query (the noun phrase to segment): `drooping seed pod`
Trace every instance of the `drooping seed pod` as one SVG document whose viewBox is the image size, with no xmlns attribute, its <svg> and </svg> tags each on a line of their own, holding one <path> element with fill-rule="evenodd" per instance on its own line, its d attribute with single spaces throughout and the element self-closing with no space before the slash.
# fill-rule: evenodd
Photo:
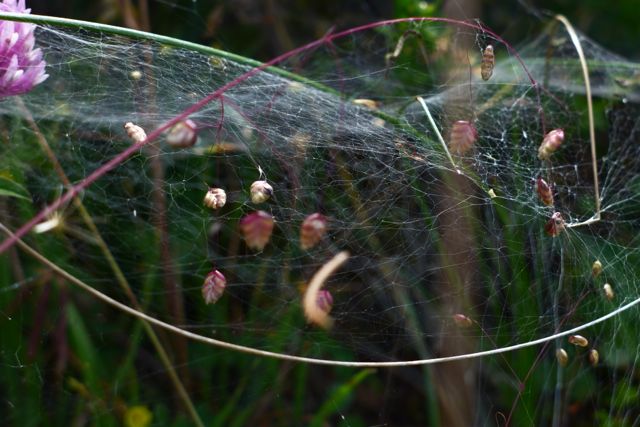
<svg viewBox="0 0 640 427">
<path fill-rule="evenodd" d="M 176 148 L 187 148 L 193 146 L 196 142 L 198 137 L 197 134 L 197 125 L 190 119 L 188 119 L 177 123 L 169 130 L 166 136 L 166 141 L 169 146 Z"/>
<path fill-rule="evenodd" d="M 472 149 L 477 139 L 477 131 L 473 124 L 468 121 L 458 120 L 452 126 L 449 141 L 449 148 L 452 153 L 458 155 L 463 155 Z"/>
<path fill-rule="evenodd" d="M 209 188 L 204 198 L 204 205 L 212 209 L 219 209 L 223 207 L 226 203 L 226 193 L 223 189 L 217 188 Z"/>
<path fill-rule="evenodd" d="M 329 290 L 324 289 L 318 290 L 316 301 L 317 307 L 321 310 L 327 314 L 329 314 L 333 306 L 333 297 Z"/>
<path fill-rule="evenodd" d="M 463 314 L 458 313 L 453 315 L 452 318 L 454 322 L 458 327 L 465 328 L 471 327 L 473 325 L 473 321 L 470 318 Z"/>
<path fill-rule="evenodd" d="M 124 127 L 128 135 L 133 141 L 134 143 L 138 143 L 145 140 L 147 137 L 146 133 L 141 127 L 136 125 L 131 122 L 127 122 Z"/>
<path fill-rule="evenodd" d="M 614 299 L 615 295 L 614 291 L 613 291 L 612 287 L 609 283 L 605 283 L 603 287 L 604 293 L 607 300 L 611 301 Z"/>
<path fill-rule="evenodd" d="M 495 60 L 494 49 L 492 45 L 487 45 L 483 52 L 482 60 L 481 65 L 481 75 L 482 79 L 486 81 L 489 80 L 493 73 L 494 68 L 495 64 Z"/>
<path fill-rule="evenodd" d="M 599 360 L 599 352 L 595 349 L 591 349 L 589 352 L 588 357 L 589 361 L 592 366 L 596 366 L 598 364 Z"/>
<path fill-rule="evenodd" d="M 264 202 L 270 198 L 273 194 L 273 190 L 272 186 L 262 179 L 257 181 L 253 182 L 250 188 L 251 199 L 253 203 L 259 204 Z"/>
<path fill-rule="evenodd" d="M 243 217 L 240 221 L 239 225 L 246 243 L 249 248 L 260 251 L 264 249 L 264 248 L 269 241 L 274 227 L 274 220 L 271 214 L 264 211 L 257 211 Z"/>
<path fill-rule="evenodd" d="M 558 149 L 563 142 L 565 137 L 563 129 L 554 129 L 547 133 L 543 139 L 538 151 L 538 158 L 541 160 L 548 160 L 553 153 Z"/>
<path fill-rule="evenodd" d="M 323 215 L 319 213 L 315 213 L 306 217 L 301 226 L 300 231 L 300 246 L 303 250 L 307 250 L 315 246 L 324 236 L 327 230 L 327 218 Z"/>
<path fill-rule="evenodd" d="M 559 235 L 563 231 L 565 227 L 565 223 L 561 213 L 556 211 L 545 225 L 544 229 L 546 233 L 550 236 L 555 237 Z"/>
<path fill-rule="evenodd" d="M 602 272 L 603 268 L 602 263 L 598 260 L 596 260 L 592 265 L 592 274 L 594 277 L 598 277 Z"/>
<path fill-rule="evenodd" d="M 540 177 L 538 177 L 536 181 L 536 189 L 539 196 L 543 204 L 547 206 L 551 206 L 554 202 L 553 191 L 551 187 L 545 180 Z"/>
<path fill-rule="evenodd" d="M 202 286 L 202 295 L 206 304 L 211 304 L 216 302 L 223 294 L 226 287 L 226 280 L 224 276 L 219 270 L 214 270 L 207 274 L 207 275 Z"/>
<path fill-rule="evenodd" d="M 567 366 L 569 359 L 569 357 L 567 353 L 564 349 L 560 348 L 561 349 L 556 350 L 556 358 L 561 367 L 565 367 Z"/>
<path fill-rule="evenodd" d="M 568 338 L 568 342 L 576 346 L 583 347 L 587 347 L 589 343 L 587 339 L 584 337 L 580 335 L 570 335 Z"/>
</svg>

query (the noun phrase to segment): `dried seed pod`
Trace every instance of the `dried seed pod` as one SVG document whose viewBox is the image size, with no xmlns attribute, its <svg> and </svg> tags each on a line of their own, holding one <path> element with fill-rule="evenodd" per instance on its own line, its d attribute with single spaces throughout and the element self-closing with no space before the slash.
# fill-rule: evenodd
<svg viewBox="0 0 640 427">
<path fill-rule="evenodd" d="M 144 141 L 147 137 L 146 133 L 141 127 L 136 125 L 131 122 L 127 122 L 124 127 L 128 135 L 133 141 L 134 143 L 138 143 Z"/>
<path fill-rule="evenodd" d="M 188 119 L 177 123 L 169 130 L 166 136 L 166 141 L 171 147 L 178 148 L 187 148 L 193 146 L 196 142 L 198 137 L 197 134 L 197 125 L 190 119 Z"/>
<path fill-rule="evenodd" d="M 252 202 L 257 204 L 262 203 L 269 199 L 273 195 L 273 190 L 272 186 L 262 179 L 257 181 L 253 182 L 250 188 L 251 198 Z"/>
<path fill-rule="evenodd" d="M 595 349 L 591 349 L 588 355 L 589 361 L 592 366 L 596 366 L 598 364 L 599 360 L 599 354 L 597 350 Z"/>
<path fill-rule="evenodd" d="M 495 60 L 494 49 L 492 45 L 487 45 L 483 52 L 482 60 L 481 65 L 481 75 L 482 79 L 486 81 L 489 80 L 493 73 L 494 68 L 495 64 Z"/>
<path fill-rule="evenodd" d="M 449 148 L 452 153 L 459 155 L 463 155 L 469 151 L 474 145 L 477 139 L 477 132 L 473 124 L 468 121 L 458 120 L 452 126 L 449 141 Z"/>
<path fill-rule="evenodd" d="M 567 366 L 569 359 L 569 357 L 567 353 L 564 349 L 560 348 L 561 349 L 556 350 L 556 358 L 559 364 L 563 367 Z"/>
<path fill-rule="evenodd" d="M 473 322 L 470 318 L 463 314 L 457 314 L 453 315 L 452 318 L 454 322 L 458 327 L 467 328 L 472 326 Z"/>
<path fill-rule="evenodd" d="M 553 205 L 554 201 L 553 192 L 551 186 L 543 179 L 539 177 L 536 181 L 536 189 L 539 196 L 544 205 L 549 206 Z"/>
<path fill-rule="evenodd" d="M 303 250 L 307 250 L 315 246 L 324 236 L 327 230 L 327 218 L 323 215 L 319 213 L 315 213 L 306 217 L 301 226 L 300 231 L 300 246 Z"/>
<path fill-rule="evenodd" d="M 221 208 L 225 205 L 226 201 L 226 193 L 223 189 L 217 188 L 209 188 L 204 198 L 204 205 L 212 209 L 217 209 Z"/>
<path fill-rule="evenodd" d="M 333 304 L 333 299 L 332 295 L 329 291 L 325 289 L 318 290 L 316 301 L 317 307 L 321 310 L 327 314 L 329 314 L 332 308 Z"/>
<path fill-rule="evenodd" d="M 214 303 L 223 295 L 226 285 L 226 280 L 223 274 L 217 270 L 214 270 L 206 275 L 202 288 L 202 295 L 204 299 L 206 304 L 210 304 Z"/>
<path fill-rule="evenodd" d="M 596 260 L 592 265 L 592 273 L 594 277 L 598 277 L 602 272 L 603 268 L 602 263 L 598 260 Z"/>
<path fill-rule="evenodd" d="M 244 237 L 245 242 L 249 248 L 257 250 L 263 250 L 266 245 L 269 241 L 274 227 L 274 220 L 271 214 L 264 211 L 257 211 L 243 217 L 240 221 L 239 225 Z"/>
<path fill-rule="evenodd" d="M 547 234 L 553 237 L 557 236 L 564 230 L 565 224 L 564 220 L 561 213 L 555 212 L 548 221 L 545 225 L 544 229 Z"/>
<path fill-rule="evenodd" d="M 583 347 L 587 347 L 589 343 L 587 339 L 584 337 L 580 335 L 570 335 L 568 338 L 568 342 L 573 345 Z"/>
<path fill-rule="evenodd" d="M 564 140 L 564 133 L 563 129 L 554 129 L 547 133 L 543 139 L 538 151 L 538 156 L 540 160 L 548 160 L 553 153 L 560 147 Z"/>
<path fill-rule="evenodd" d="M 613 290 L 612 287 L 609 283 L 605 283 L 603 287 L 604 293 L 606 298 L 610 301 L 614 300 L 615 294 Z"/>
<path fill-rule="evenodd" d="M 357 105 L 360 105 L 368 108 L 373 110 L 377 110 L 379 105 L 380 104 L 376 101 L 369 99 L 354 99 L 352 102 Z"/>
</svg>

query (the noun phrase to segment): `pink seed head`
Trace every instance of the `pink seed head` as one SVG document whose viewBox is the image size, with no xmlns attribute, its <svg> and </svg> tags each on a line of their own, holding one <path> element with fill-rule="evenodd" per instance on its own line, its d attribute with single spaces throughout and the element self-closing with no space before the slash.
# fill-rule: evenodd
<svg viewBox="0 0 640 427">
<path fill-rule="evenodd" d="M 539 196 L 541 200 L 546 206 L 550 206 L 554 204 L 553 192 L 551 186 L 543 179 L 539 177 L 536 181 L 536 189 Z"/>
<path fill-rule="evenodd" d="M 317 293 L 316 303 L 319 309 L 328 314 L 331 310 L 333 305 L 333 298 L 331 293 L 328 290 L 322 289 Z"/>
<path fill-rule="evenodd" d="M 168 132 L 166 136 L 166 142 L 171 146 L 175 148 L 187 148 L 193 146 L 196 142 L 198 137 L 197 134 L 197 125 L 190 119 L 182 121 L 175 124 Z"/>
<path fill-rule="evenodd" d="M 216 302 L 223 294 L 226 286 L 226 280 L 224 276 L 219 270 L 214 270 L 206 275 L 202 288 L 202 294 L 206 304 L 212 304 Z"/>
<path fill-rule="evenodd" d="M 452 316 L 454 322 L 458 327 L 467 328 L 472 326 L 473 322 L 470 318 L 463 314 L 458 313 Z"/>
<path fill-rule="evenodd" d="M 555 212 L 548 221 L 545 225 L 544 229 L 546 233 L 550 236 L 555 237 L 559 235 L 564 229 L 565 223 L 561 213 L 559 212 Z"/>
<path fill-rule="evenodd" d="M 539 148 L 538 154 L 539 160 L 548 160 L 553 153 L 560 147 L 563 142 L 565 137 L 563 129 L 558 128 L 550 131 L 545 136 Z"/>
<path fill-rule="evenodd" d="M 454 123 L 451 129 L 449 144 L 450 151 L 454 154 L 463 155 L 472 149 L 477 139 L 477 131 L 472 123 L 468 121 L 459 120 Z"/>
<path fill-rule="evenodd" d="M 323 215 L 319 213 L 315 213 L 306 217 L 301 226 L 300 231 L 300 245 L 303 250 L 307 250 L 315 246 L 323 237 L 326 233 L 327 229 L 327 218 Z"/>
<path fill-rule="evenodd" d="M 264 211 L 257 211 L 243 217 L 240 221 L 239 226 L 245 241 L 248 247 L 255 250 L 263 250 L 266 245 L 269 241 L 274 227 L 274 220 L 271 214 Z"/>
</svg>

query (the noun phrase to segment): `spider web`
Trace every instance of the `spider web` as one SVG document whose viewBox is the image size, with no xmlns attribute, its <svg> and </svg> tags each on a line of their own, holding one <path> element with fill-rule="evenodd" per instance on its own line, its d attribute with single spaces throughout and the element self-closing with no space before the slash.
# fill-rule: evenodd
<svg viewBox="0 0 640 427">
<path fill-rule="evenodd" d="M 595 216 L 596 204 L 584 80 L 575 45 L 562 25 L 552 25 L 532 42 L 516 51 L 477 25 L 451 25 L 441 21 L 379 26 L 332 39 L 230 86 L 220 97 L 189 116 L 198 126 L 198 142 L 191 148 L 172 149 L 161 136 L 81 192 L 81 199 L 146 314 L 169 324 L 217 340 L 277 353 L 340 361 L 397 362 L 468 354 L 538 340 L 597 319 L 637 299 L 638 236 L 640 67 L 579 36 L 588 64 L 596 109 L 598 174 L 601 220 L 585 226 L 570 227 Z M 50 79 L 21 100 L 5 99 L 0 105 L 3 117 L 2 174 L 23 197 L 5 198 L 3 222 L 14 230 L 59 196 L 66 188 L 35 139 L 41 131 L 72 184 L 82 179 L 132 144 L 122 126 L 132 121 L 150 132 L 211 93 L 251 71 L 254 65 L 222 56 L 208 55 L 157 43 L 83 31 L 40 26 L 37 43 L 45 53 Z M 130 301 L 72 201 L 56 210 L 52 230 L 27 234 L 26 241 L 86 283 L 121 302 Z M 639 343 L 632 327 L 638 315 L 634 308 L 580 333 L 589 339 L 588 349 L 575 348 L 559 337 L 552 349 L 537 347 L 543 368 L 556 366 L 554 351 L 562 346 L 569 354 L 573 373 L 568 385 L 594 382 L 586 356 L 590 348 L 597 349 L 614 388 L 632 381 Z M 333 327 L 327 331 L 306 322 L 301 301 L 308 282 L 323 265 L 344 249 L 351 255 L 323 286 L 333 294 Z M 275 230 L 263 251 L 248 249 L 239 226 L 240 219 L 257 210 L 264 210 L 275 218 Z M 36 262 L 24 258 L 23 279 L 14 271 L 2 290 L 6 308 L 45 275 Z M 469 151 L 448 157 L 438 134 L 449 144 L 451 128 L 458 119 L 472 122 L 479 136 Z M 328 233 L 310 250 L 300 249 L 300 225 L 306 216 L 318 212 L 328 217 Z M 477 369 L 479 383 L 526 381 L 508 369 L 510 359 L 496 360 Z M 223 273 L 228 283 L 224 294 L 214 305 L 205 305 L 201 293 L 202 281 L 213 268 Z M 548 162 L 537 158 L 543 136 L 553 128 L 564 128 L 566 140 Z M 82 317 L 97 311 L 124 325 L 128 318 L 105 310 L 102 303 L 73 292 L 74 305 Z M 274 196 L 264 204 L 252 204 L 248 188 L 258 179 L 266 179 L 274 188 Z M 491 79 L 482 81 L 479 68 L 486 45 L 493 44 L 498 59 Z M 209 186 L 226 190 L 227 204 L 213 212 L 201 203 Z M 555 205 L 543 205 L 534 184 L 540 176 L 553 185 Z M 555 238 L 543 230 L 554 212 L 561 212 L 568 226 Z M 458 313 L 474 323 L 466 329 L 453 322 Z M 625 406 L 610 405 L 609 413 L 629 417 Z M 608 282 L 616 294 L 608 301 L 602 288 Z M 416 96 L 421 97 L 436 126 L 431 125 Z M 604 269 L 595 277 L 591 266 L 599 259 Z M 540 397 L 541 405 L 553 406 L 553 399 Z M 100 344 L 105 350 L 113 344 L 108 337 Z M 545 373 L 541 381 L 552 381 L 555 374 Z M 508 378 L 490 380 L 497 371 Z M 401 37 L 405 46 L 393 54 Z M 29 125 L 31 114 L 39 131 Z"/>
</svg>

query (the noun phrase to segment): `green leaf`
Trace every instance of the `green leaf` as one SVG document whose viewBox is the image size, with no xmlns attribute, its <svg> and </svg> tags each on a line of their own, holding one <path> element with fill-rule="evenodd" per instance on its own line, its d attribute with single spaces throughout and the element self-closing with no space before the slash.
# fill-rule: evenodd
<svg viewBox="0 0 640 427">
<path fill-rule="evenodd" d="M 0 196 L 13 197 L 29 201 L 31 201 L 28 191 L 20 184 L 16 182 L 10 177 L 5 173 L 0 172 Z"/>
</svg>

